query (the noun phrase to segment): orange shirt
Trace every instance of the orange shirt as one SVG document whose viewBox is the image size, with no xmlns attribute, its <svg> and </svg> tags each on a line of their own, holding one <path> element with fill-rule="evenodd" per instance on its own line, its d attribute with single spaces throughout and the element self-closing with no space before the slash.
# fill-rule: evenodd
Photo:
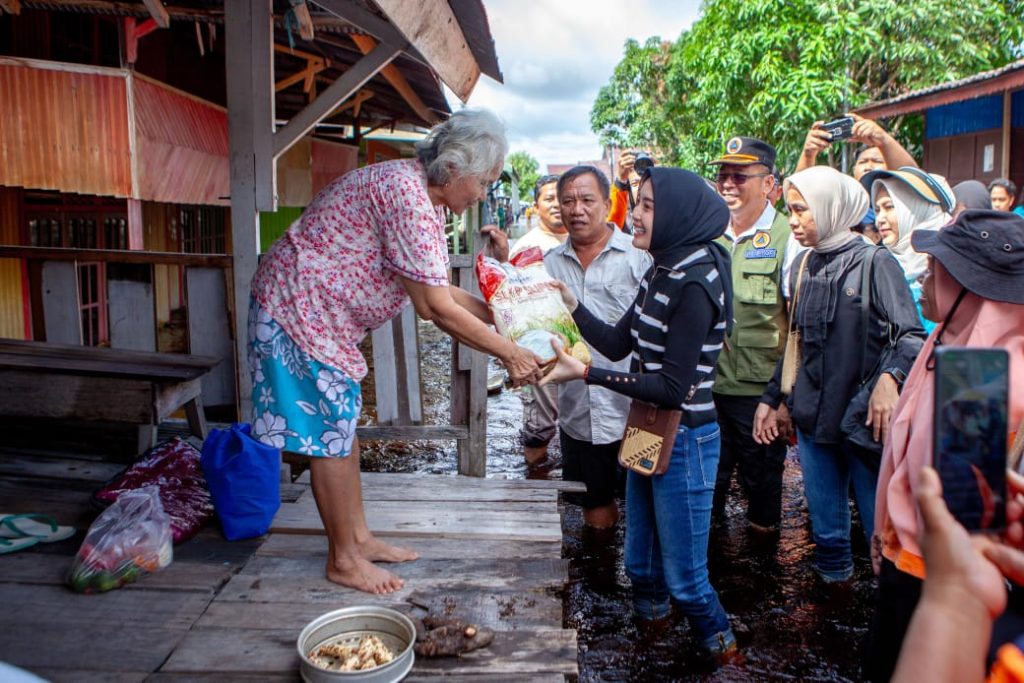
<svg viewBox="0 0 1024 683">
<path fill-rule="evenodd" d="M 606 221 L 614 223 L 621 231 L 624 227 L 625 221 L 629 208 L 629 196 L 627 191 L 619 189 L 613 182 L 610 193 L 610 199 L 611 207 Z"/>
</svg>

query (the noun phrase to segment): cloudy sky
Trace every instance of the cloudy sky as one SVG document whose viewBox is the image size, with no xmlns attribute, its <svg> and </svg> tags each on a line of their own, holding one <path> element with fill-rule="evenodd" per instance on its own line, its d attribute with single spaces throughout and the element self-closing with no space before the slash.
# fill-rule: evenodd
<svg viewBox="0 0 1024 683">
<path fill-rule="evenodd" d="M 589 113 L 600 87 L 606 84 L 623 53 L 623 44 L 628 37 L 643 41 L 655 35 L 672 41 L 699 16 L 699 0 L 484 0 L 505 84 L 500 84 L 483 75 L 469 100 L 469 105 L 491 108 L 507 122 L 511 150 L 526 150 L 540 162 L 542 172 L 548 163 L 572 163 L 599 158 L 601 150 L 596 136 L 590 131 Z M 454 109 L 459 101 L 449 94 Z"/>
</svg>

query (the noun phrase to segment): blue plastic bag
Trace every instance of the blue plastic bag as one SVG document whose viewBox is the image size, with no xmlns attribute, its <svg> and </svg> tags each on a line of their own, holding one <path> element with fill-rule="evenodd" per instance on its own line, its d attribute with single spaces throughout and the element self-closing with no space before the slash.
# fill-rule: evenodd
<svg viewBox="0 0 1024 683">
<path fill-rule="evenodd" d="M 277 449 L 252 438 L 250 424 L 237 423 L 227 430 L 213 429 L 204 442 L 201 455 L 201 464 L 225 538 L 232 541 L 260 536 L 267 532 L 280 505 L 280 455 Z"/>
</svg>

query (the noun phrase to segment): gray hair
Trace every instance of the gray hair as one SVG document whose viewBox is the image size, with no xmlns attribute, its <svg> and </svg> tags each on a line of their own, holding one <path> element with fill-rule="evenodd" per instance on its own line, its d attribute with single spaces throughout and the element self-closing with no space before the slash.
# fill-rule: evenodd
<svg viewBox="0 0 1024 683">
<path fill-rule="evenodd" d="M 416 154 L 425 167 L 428 181 L 431 185 L 441 186 L 458 177 L 483 177 L 502 167 L 508 150 L 504 124 L 495 114 L 483 109 L 464 108 L 456 112 L 447 120 L 435 126 L 424 139 L 416 143 Z"/>
</svg>

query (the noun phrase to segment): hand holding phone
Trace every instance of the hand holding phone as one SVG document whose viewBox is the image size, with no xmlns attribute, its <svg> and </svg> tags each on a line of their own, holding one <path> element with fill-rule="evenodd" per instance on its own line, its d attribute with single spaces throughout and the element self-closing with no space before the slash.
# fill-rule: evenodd
<svg viewBox="0 0 1024 683">
<path fill-rule="evenodd" d="M 934 439 L 934 466 L 941 478 L 944 498 L 951 513 L 968 531 L 998 531 L 1006 527 L 1007 418 L 1009 359 L 1008 353 L 1002 349 L 942 347 L 935 350 Z"/>
<path fill-rule="evenodd" d="M 855 122 L 853 117 L 847 116 L 822 124 L 822 128 L 829 133 L 831 142 L 835 142 L 848 139 L 853 136 L 853 127 Z"/>
</svg>

